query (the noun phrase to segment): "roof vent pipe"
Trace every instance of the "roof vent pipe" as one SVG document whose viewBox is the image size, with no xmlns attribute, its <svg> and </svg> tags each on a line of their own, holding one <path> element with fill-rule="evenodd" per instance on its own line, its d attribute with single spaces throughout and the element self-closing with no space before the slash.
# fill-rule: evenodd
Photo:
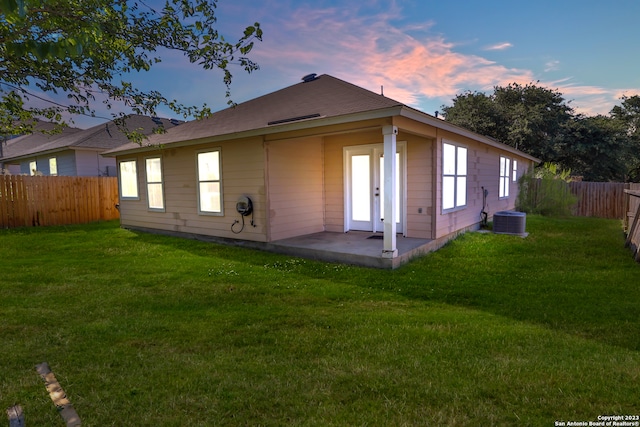
<svg viewBox="0 0 640 427">
<path fill-rule="evenodd" d="M 313 81 L 317 79 L 317 74 L 315 73 L 310 73 L 312 74 L 305 75 L 302 79 L 303 82 L 306 83 Z"/>
</svg>

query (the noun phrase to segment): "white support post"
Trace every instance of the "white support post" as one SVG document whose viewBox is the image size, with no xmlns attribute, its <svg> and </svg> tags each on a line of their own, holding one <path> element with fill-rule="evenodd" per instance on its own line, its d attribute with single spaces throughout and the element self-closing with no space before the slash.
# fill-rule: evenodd
<svg viewBox="0 0 640 427">
<path fill-rule="evenodd" d="M 396 192 L 396 169 L 398 166 L 396 163 L 396 138 L 398 131 L 397 126 L 383 126 L 382 131 L 384 138 L 384 180 L 383 184 L 384 192 L 383 209 L 384 221 L 383 246 L 382 257 L 387 258 L 394 258 L 398 256 L 396 244 L 396 223 L 397 221 L 395 208 Z"/>
</svg>

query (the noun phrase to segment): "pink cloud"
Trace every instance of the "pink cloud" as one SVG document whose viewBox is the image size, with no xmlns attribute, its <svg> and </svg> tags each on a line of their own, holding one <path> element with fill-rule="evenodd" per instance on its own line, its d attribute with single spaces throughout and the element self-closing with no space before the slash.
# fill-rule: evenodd
<svg viewBox="0 0 640 427">
<path fill-rule="evenodd" d="M 285 68 L 289 73 L 293 68 L 300 76 L 309 72 L 328 73 L 377 92 L 382 84 L 385 95 L 415 107 L 420 98 L 449 99 L 466 90 L 491 90 L 493 86 L 513 82 L 527 83 L 535 79 L 530 70 L 509 68 L 475 55 L 462 54 L 455 51 L 455 44 L 447 41 L 441 36 L 428 33 L 433 22 L 403 28 L 392 24 L 399 16 L 397 11 L 369 16 L 360 16 L 350 9 L 343 8 L 313 9 L 296 9 L 268 31 L 270 39 L 261 45 L 257 52 L 259 62 L 266 68 Z"/>
</svg>

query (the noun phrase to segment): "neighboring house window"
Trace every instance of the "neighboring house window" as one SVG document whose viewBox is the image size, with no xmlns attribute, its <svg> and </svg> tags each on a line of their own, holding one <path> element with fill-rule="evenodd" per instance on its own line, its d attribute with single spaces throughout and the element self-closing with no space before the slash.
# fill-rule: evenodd
<svg viewBox="0 0 640 427">
<path fill-rule="evenodd" d="M 121 161 L 119 165 L 120 179 L 120 199 L 138 199 L 138 184 L 137 173 L 136 160 L 129 160 L 125 161 Z"/>
<path fill-rule="evenodd" d="M 164 211 L 163 186 L 162 167 L 161 158 L 157 157 L 158 158 L 147 158 L 145 162 L 146 164 L 146 176 L 147 188 L 148 208 L 154 210 L 160 210 Z"/>
<path fill-rule="evenodd" d="M 29 164 L 29 172 L 31 176 L 35 176 L 37 173 L 37 165 L 36 161 L 30 161 Z"/>
<path fill-rule="evenodd" d="M 202 152 L 197 154 L 199 213 L 205 213 L 222 214 L 221 170 L 220 151 L 216 151 Z"/>
<path fill-rule="evenodd" d="M 449 143 L 443 143 L 443 166 L 442 189 L 442 209 L 447 210 L 462 207 L 466 205 L 467 168 L 467 148 Z"/>
<path fill-rule="evenodd" d="M 517 160 L 513 160 L 513 173 L 512 178 L 513 182 L 516 182 L 517 180 Z"/>
<path fill-rule="evenodd" d="M 55 176 L 58 174 L 57 167 L 57 159 L 54 157 L 49 159 L 49 175 L 54 176 Z"/>
<path fill-rule="evenodd" d="M 500 156 L 500 171 L 499 194 L 499 198 L 505 198 L 509 197 L 510 175 L 511 170 L 510 167 L 510 159 Z"/>
</svg>

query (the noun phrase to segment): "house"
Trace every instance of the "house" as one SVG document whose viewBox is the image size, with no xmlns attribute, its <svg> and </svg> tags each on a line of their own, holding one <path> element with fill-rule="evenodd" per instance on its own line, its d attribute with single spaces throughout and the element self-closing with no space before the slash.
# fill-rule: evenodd
<svg viewBox="0 0 640 427">
<path fill-rule="evenodd" d="M 116 166 L 115 159 L 100 155 L 104 151 L 116 148 L 129 142 L 127 136 L 119 126 L 112 121 L 84 129 L 65 127 L 62 132 L 51 134 L 42 133 L 41 130 L 51 130 L 55 124 L 40 121 L 36 127 L 36 132 L 9 140 L 3 148 L 0 164 L 12 174 L 76 176 L 116 176 Z M 126 119 L 125 126 L 129 132 L 136 131 L 144 135 L 149 135 L 157 128 L 162 127 L 168 129 L 180 123 L 174 120 L 161 119 L 140 115 L 131 115 Z"/>
<path fill-rule="evenodd" d="M 119 171 L 121 226 L 128 228 L 239 243 L 305 256 L 314 256 L 381 267 L 396 267 L 412 257 L 436 248 L 461 232 L 479 228 L 483 210 L 490 216 L 496 211 L 513 209 L 518 190 L 517 179 L 539 160 L 511 147 L 446 122 L 396 101 L 328 75 L 308 75 L 302 82 L 215 113 L 206 119 L 190 122 L 150 137 L 145 146 L 131 143 L 105 154 L 116 157 Z M 349 256 L 347 249 L 358 245 L 375 245 L 374 252 L 358 258 Z M 325 244 L 322 250 L 305 250 Z"/>
<path fill-rule="evenodd" d="M 19 162 L 9 163 L 8 159 L 11 159 L 15 154 L 36 150 L 40 147 L 51 142 L 56 139 L 61 137 L 65 137 L 81 130 L 73 127 L 66 127 L 57 133 L 52 133 L 56 126 L 54 123 L 38 120 L 36 120 L 34 126 L 34 132 L 30 134 L 26 134 L 14 136 L 4 136 L 0 142 L 0 172 L 15 175 L 22 173 Z"/>
</svg>

